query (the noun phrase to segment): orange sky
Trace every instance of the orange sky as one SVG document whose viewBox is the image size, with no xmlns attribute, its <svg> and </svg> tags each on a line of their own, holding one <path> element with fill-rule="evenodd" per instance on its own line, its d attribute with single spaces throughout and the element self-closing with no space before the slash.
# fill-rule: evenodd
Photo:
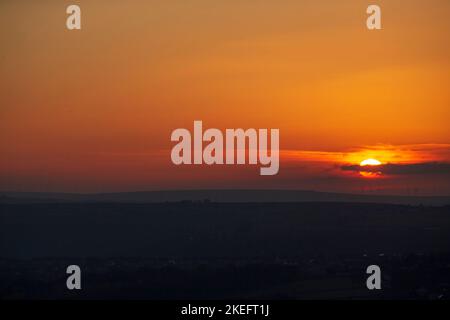
<svg viewBox="0 0 450 320">
<path fill-rule="evenodd" d="M 351 192 L 450 194 L 449 172 L 438 174 L 401 175 L 370 182 L 339 167 L 348 163 L 357 164 L 374 149 L 381 149 L 376 155 L 385 163 L 449 162 L 450 76 L 450 4 L 448 0 L 374 1 L 381 6 L 383 31 L 368 31 L 365 26 L 367 1 L 354 0 L 288 1 L 206 1 L 98 1 L 0 1 L 0 151 L 0 190 L 89 192 L 191 188 L 293 188 Z M 282 156 L 279 176 L 260 177 L 256 167 L 176 167 L 170 163 L 170 133 L 177 128 L 192 128 L 193 120 L 202 120 L 207 128 L 279 128 Z M 65 27 L 66 5 L 78 3 L 82 11 L 82 31 L 68 31 Z"/>
</svg>

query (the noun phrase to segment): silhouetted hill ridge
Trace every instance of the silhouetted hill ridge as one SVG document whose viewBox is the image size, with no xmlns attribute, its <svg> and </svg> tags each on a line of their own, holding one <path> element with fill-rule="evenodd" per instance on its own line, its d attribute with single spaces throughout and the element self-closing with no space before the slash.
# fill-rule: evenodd
<svg viewBox="0 0 450 320">
<path fill-rule="evenodd" d="M 368 203 L 402 204 L 407 205 L 433 205 L 437 206 L 450 205 L 450 196 L 410 196 L 388 195 L 353 194 L 323 192 L 299 190 L 247 190 L 185 190 L 163 191 L 150 191 L 84 194 L 80 193 L 58 193 L 36 192 L 0 192 L 0 203 L 40 203 L 63 202 L 103 202 L 126 203 L 153 203 L 170 202 L 191 201 L 196 202 L 200 201 L 245 203 L 248 202 L 256 203 L 267 202 L 335 202 Z"/>
</svg>

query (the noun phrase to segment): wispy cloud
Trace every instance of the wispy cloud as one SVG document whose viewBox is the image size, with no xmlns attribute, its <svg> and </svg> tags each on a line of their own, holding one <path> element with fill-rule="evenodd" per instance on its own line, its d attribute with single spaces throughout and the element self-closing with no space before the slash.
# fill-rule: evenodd
<svg viewBox="0 0 450 320">
<path fill-rule="evenodd" d="M 345 165 L 341 166 L 341 170 L 345 171 L 362 172 L 379 172 L 384 174 L 397 175 L 422 174 L 450 174 L 450 163 L 432 162 L 426 162 L 424 163 L 400 164 L 390 164 L 392 163 L 376 166 Z"/>
<path fill-rule="evenodd" d="M 354 165 L 359 164 L 363 159 L 374 158 L 385 164 L 404 164 L 427 163 L 441 163 L 450 162 L 450 144 L 423 144 L 401 145 L 393 145 L 379 144 L 370 146 L 363 146 L 336 151 L 321 151 L 299 150 L 285 150 L 281 151 L 281 156 L 284 161 L 289 163 L 304 162 L 319 162 Z"/>
</svg>

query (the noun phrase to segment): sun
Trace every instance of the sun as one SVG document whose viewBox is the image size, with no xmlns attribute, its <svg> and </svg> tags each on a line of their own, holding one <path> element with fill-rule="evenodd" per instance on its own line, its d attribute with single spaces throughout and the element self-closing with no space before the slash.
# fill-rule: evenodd
<svg viewBox="0 0 450 320">
<path fill-rule="evenodd" d="M 371 159 L 366 159 L 360 162 L 360 166 L 377 166 L 382 164 L 381 162 L 375 159 L 369 158 Z"/>
<path fill-rule="evenodd" d="M 381 165 L 382 163 L 378 160 L 371 158 L 367 159 L 366 159 L 360 162 L 360 166 L 363 167 L 375 167 Z M 367 178 L 376 178 L 381 176 L 381 172 L 377 171 L 370 170 L 366 170 L 366 172 L 364 169 L 359 172 L 362 177 Z"/>
</svg>

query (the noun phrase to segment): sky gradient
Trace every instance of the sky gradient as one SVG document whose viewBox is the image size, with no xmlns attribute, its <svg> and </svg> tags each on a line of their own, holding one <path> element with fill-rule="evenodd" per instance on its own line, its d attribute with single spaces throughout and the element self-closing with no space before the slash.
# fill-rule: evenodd
<svg viewBox="0 0 450 320">
<path fill-rule="evenodd" d="M 0 10 L 0 191 L 50 191 L 95 192 L 211 188 L 263 188 L 396 194 L 450 195 L 450 41 L 450 4 L 449 0 L 375 1 L 346 0 L 296 1 L 106 1 L 0 1 Z M 192 128 L 194 120 L 202 120 L 205 128 L 280 128 L 280 173 L 275 176 L 261 177 L 256 166 L 174 166 L 170 160 L 170 133 L 177 128 Z M 79 4 L 82 11 L 82 31 L 68 31 L 65 26 L 65 8 L 70 4 Z M 382 31 L 369 31 L 366 27 L 366 7 L 373 2 L 382 7 Z M 384 164 L 376 178 L 365 177 L 353 166 L 368 158 L 376 158 Z"/>
</svg>

